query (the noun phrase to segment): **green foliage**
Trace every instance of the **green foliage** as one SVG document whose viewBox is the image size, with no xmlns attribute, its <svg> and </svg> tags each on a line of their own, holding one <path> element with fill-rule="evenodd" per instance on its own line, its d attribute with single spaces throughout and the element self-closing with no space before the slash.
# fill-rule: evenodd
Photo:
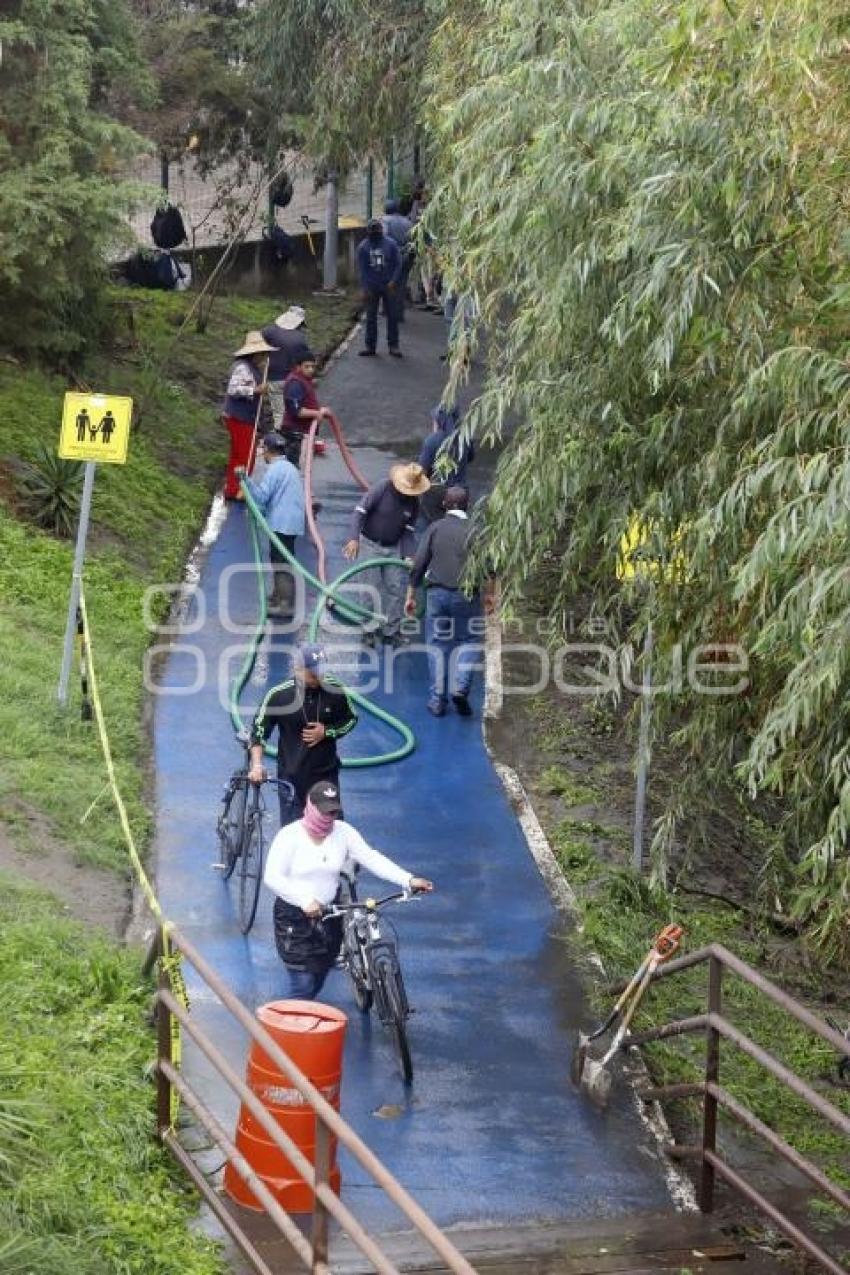
<svg viewBox="0 0 850 1275">
<path fill-rule="evenodd" d="M 300 130 L 306 149 L 322 164 L 344 173 L 359 159 L 372 154 L 383 158 L 393 137 L 413 127 L 421 88 L 421 75 L 436 6 L 417 0 L 378 0 L 367 5 L 360 0 L 263 0 L 256 6 L 253 34 L 253 59 L 272 103 L 272 117 Z"/>
<path fill-rule="evenodd" d="M 0 313 L 0 346 L 17 349 L 45 349 L 63 357 L 76 355 L 96 331 L 102 318 L 99 299 L 107 249 L 121 240 L 123 223 L 133 198 L 132 188 L 117 178 L 141 147 L 137 138 L 107 114 L 108 97 L 119 82 L 124 93 L 144 92 L 144 77 L 133 45 L 131 24 L 124 0 L 12 0 L 0 22 L 3 55 L 0 73 L 0 290 L 5 302 Z"/>
<path fill-rule="evenodd" d="M 240 164 L 265 152 L 269 120 L 251 63 L 239 56 L 244 46 L 245 10 L 236 0 L 182 0 L 177 5 L 170 0 L 128 0 L 137 22 L 138 42 L 152 81 L 151 93 L 143 101 L 116 94 L 115 106 L 121 118 L 146 137 L 155 141 L 160 152 L 171 158 L 181 158 L 189 150 L 202 169 L 209 170 L 222 161 L 234 159 Z"/>
<path fill-rule="evenodd" d="M 41 443 L 37 449 L 35 459 L 22 467 L 20 489 L 22 506 L 36 524 L 63 537 L 70 537 L 74 532 L 80 506 L 84 469 L 82 463 L 60 459 L 54 450 Z"/>
<path fill-rule="evenodd" d="M 211 1243 L 187 1228 L 195 1201 L 152 1136 L 153 1090 L 146 1073 L 153 1041 L 143 1024 L 153 990 L 139 978 L 139 952 L 118 947 L 61 918 L 44 898 L 4 877 L 0 886 L 0 965 L 17 976 L 5 980 L 2 1043 L 0 1047 L 0 1123 L 10 1111 L 31 1110 L 26 1145 L 12 1145 L 7 1159 L 0 1163 L 0 1271 L 5 1275 L 79 1275 L 171 1275 L 176 1269 L 188 1275 L 218 1275 L 223 1269 Z"/>
<path fill-rule="evenodd" d="M 542 772 L 538 785 L 541 791 L 548 795 L 559 797 L 566 806 L 574 806 L 583 805 L 594 800 L 598 795 L 597 790 L 591 785 L 578 780 L 568 771 L 558 766 L 549 766 Z"/>
<path fill-rule="evenodd" d="M 427 114 L 442 176 L 431 219 L 449 287 L 475 292 L 487 337 L 485 386 L 467 422 L 483 438 L 499 436 L 512 416 L 521 422 L 503 457 L 489 506 L 485 550 L 515 604 L 528 580 L 559 562 L 550 597 L 553 618 L 566 611 L 577 581 L 594 591 L 597 612 L 623 612 L 626 598 L 615 571 L 619 541 L 634 513 L 650 528 L 652 556 L 683 555 L 686 571 L 659 573 L 651 590 L 636 590 L 627 615 L 637 637 L 652 612 L 659 663 L 667 663 L 673 643 L 740 642 L 751 659 L 747 693 L 725 697 L 691 694 L 658 699 L 658 726 L 676 722 L 675 746 L 689 761 L 690 787 L 675 795 L 680 806 L 739 780 L 753 795 L 776 794 L 787 811 L 785 838 L 798 872 L 781 901 L 831 954 L 850 951 L 850 578 L 846 563 L 850 475 L 850 383 L 847 366 L 849 284 L 845 202 L 850 156 L 846 111 L 850 66 L 841 52 L 850 31 L 846 9 L 834 0 L 696 4 L 689 0 L 607 0 L 592 4 L 483 0 L 451 6 L 432 43 Z M 467 341 L 455 353 L 453 379 L 462 377 Z"/>
</svg>

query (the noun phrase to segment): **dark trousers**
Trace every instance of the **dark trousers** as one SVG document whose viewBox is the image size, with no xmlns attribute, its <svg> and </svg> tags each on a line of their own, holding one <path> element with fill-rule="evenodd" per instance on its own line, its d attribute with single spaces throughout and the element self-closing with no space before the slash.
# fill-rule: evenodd
<svg viewBox="0 0 850 1275">
<path fill-rule="evenodd" d="M 395 294 L 385 288 L 380 290 L 366 292 L 366 316 L 365 345 L 368 350 L 375 351 L 377 347 L 378 335 L 378 313 L 381 300 L 383 299 L 387 325 L 387 339 L 389 349 L 396 349 L 399 344 L 399 333 L 397 300 Z"/>
<path fill-rule="evenodd" d="M 269 601 L 270 605 L 281 610 L 291 612 L 294 606 L 296 588 L 293 568 L 274 543 L 269 541 L 269 553 L 273 576 L 273 587 Z M 277 537 L 287 550 L 294 555 L 296 536 L 277 533 Z"/>
</svg>

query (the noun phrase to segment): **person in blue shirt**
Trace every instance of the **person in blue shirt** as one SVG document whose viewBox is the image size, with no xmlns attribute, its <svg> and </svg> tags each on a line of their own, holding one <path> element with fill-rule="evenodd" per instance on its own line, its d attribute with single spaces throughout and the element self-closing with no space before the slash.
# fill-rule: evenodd
<svg viewBox="0 0 850 1275">
<path fill-rule="evenodd" d="M 305 532 L 305 499 L 300 471 L 285 457 L 285 440 L 277 433 L 264 436 L 262 447 L 263 458 L 267 466 L 264 476 L 257 482 L 246 477 L 244 471 L 237 471 L 237 476 L 243 479 L 250 493 L 271 528 L 289 552 L 294 555 L 296 538 Z M 292 567 L 274 543 L 270 542 L 270 559 L 273 576 L 273 586 L 268 602 L 268 614 L 292 617 L 295 600 L 295 581 Z"/>
<path fill-rule="evenodd" d="M 387 322 L 387 338 L 390 355 L 400 358 L 397 292 L 401 279 L 403 266 L 401 252 L 396 241 L 385 234 L 381 220 L 371 219 L 367 226 L 367 237 L 359 244 L 357 252 L 358 271 L 366 308 L 365 348 L 360 351 L 361 356 L 372 357 L 377 354 L 378 324 L 378 311 L 382 299 Z"/>
</svg>

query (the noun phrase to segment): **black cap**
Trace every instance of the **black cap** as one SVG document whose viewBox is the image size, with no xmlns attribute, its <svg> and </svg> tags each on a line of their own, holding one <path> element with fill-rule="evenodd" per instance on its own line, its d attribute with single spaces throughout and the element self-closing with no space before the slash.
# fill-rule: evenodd
<svg viewBox="0 0 850 1275">
<path fill-rule="evenodd" d="M 321 780 L 314 784 L 308 791 L 308 799 L 321 813 L 338 817 L 342 814 L 342 808 L 339 790 L 338 786 L 330 780 Z"/>
<path fill-rule="evenodd" d="M 383 224 L 378 218 L 373 218 L 368 221 L 366 229 L 368 234 L 371 235 L 378 233 L 383 234 Z"/>
</svg>

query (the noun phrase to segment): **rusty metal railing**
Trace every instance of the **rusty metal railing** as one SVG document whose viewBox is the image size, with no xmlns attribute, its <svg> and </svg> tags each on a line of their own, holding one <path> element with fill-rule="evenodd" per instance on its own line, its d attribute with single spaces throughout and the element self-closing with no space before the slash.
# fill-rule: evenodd
<svg viewBox="0 0 850 1275">
<path fill-rule="evenodd" d="M 688 1033 L 705 1032 L 706 1044 L 705 1073 L 703 1081 L 652 1087 L 641 1092 L 646 1101 L 702 1097 L 702 1143 L 697 1146 L 673 1144 L 669 1149 L 672 1156 L 700 1162 L 699 1203 L 702 1212 L 713 1211 L 717 1176 L 768 1217 L 777 1229 L 833 1275 L 847 1275 L 847 1270 L 717 1153 L 718 1109 L 759 1138 L 850 1216 L 850 1196 L 809 1160 L 778 1135 L 719 1084 L 721 1041 L 726 1041 L 743 1052 L 845 1136 L 850 1137 L 850 1117 L 722 1015 L 724 973 L 735 974 L 843 1056 L 850 1057 L 850 1043 L 843 1036 L 720 944 L 713 944 L 660 966 L 653 978 L 667 978 L 704 963 L 708 968 L 707 1012 L 629 1036 L 628 1044 L 639 1045 L 666 1040 Z"/>
<path fill-rule="evenodd" d="M 274 1061 L 316 1115 L 315 1163 L 311 1164 L 172 993 L 168 973 L 161 961 L 157 998 L 157 1123 L 159 1137 L 189 1176 L 210 1208 L 259 1275 L 274 1275 L 262 1255 L 179 1140 L 172 1126 L 172 1096 L 175 1091 L 264 1207 L 266 1213 L 312 1275 L 329 1275 L 329 1224 L 332 1217 L 381 1275 L 401 1275 L 396 1267 L 330 1186 L 331 1145 L 335 1136 L 405 1216 L 451 1272 L 461 1275 L 477 1275 L 473 1267 L 293 1062 L 182 934 L 169 926 L 169 948 L 179 951 L 225 1008 Z M 310 1237 L 303 1233 L 237 1149 L 230 1136 L 172 1061 L 172 1019 L 176 1020 L 228 1086 L 236 1094 L 313 1191 L 315 1200 Z M 150 969 L 162 953 L 159 934 L 145 963 Z"/>
</svg>

